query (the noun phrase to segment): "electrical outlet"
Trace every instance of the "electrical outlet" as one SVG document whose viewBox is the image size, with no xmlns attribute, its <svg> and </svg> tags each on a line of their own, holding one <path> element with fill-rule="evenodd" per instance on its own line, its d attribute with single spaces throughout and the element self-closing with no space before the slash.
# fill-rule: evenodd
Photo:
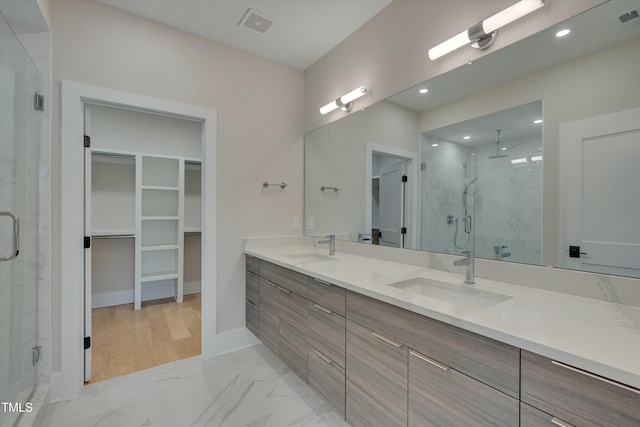
<svg viewBox="0 0 640 427">
<path fill-rule="evenodd" d="M 300 217 L 292 217 L 292 230 L 300 230 Z"/>
<path fill-rule="evenodd" d="M 309 230 L 313 230 L 314 228 L 314 217 L 306 217 L 306 229 Z"/>
</svg>

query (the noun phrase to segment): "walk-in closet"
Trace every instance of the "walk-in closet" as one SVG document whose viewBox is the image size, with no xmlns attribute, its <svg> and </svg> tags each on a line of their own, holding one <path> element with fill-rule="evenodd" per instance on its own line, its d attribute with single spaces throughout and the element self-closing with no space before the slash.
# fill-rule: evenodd
<svg viewBox="0 0 640 427">
<path fill-rule="evenodd" d="M 90 329 L 91 360 L 85 359 L 85 381 L 95 382 L 201 354 L 201 298 L 202 162 L 202 122 L 148 112 L 95 104 L 85 107 L 85 236 L 85 245 L 91 248 L 85 253 L 86 311 L 85 328 Z"/>
</svg>

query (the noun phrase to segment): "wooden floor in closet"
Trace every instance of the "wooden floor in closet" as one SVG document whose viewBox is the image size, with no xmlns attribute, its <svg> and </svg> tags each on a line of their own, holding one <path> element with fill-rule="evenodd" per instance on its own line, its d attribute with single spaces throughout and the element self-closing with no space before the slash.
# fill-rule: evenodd
<svg viewBox="0 0 640 427">
<path fill-rule="evenodd" d="M 92 378 L 89 384 L 201 354 L 201 294 L 184 295 L 184 302 L 179 304 L 172 298 L 143 302 L 141 310 L 135 311 L 132 304 L 92 309 Z"/>
</svg>

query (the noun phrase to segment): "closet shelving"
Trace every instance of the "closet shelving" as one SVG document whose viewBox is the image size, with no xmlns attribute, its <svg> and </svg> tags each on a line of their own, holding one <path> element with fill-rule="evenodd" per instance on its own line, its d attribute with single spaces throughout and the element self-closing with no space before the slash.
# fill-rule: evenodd
<svg viewBox="0 0 640 427">
<path fill-rule="evenodd" d="M 175 298 L 178 303 L 183 302 L 184 264 L 184 242 L 185 234 L 201 233 L 200 159 L 132 152 L 118 152 L 97 148 L 93 149 L 92 164 L 101 169 L 100 161 L 114 164 L 113 175 L 101 185 L 113 186 L 93 197 L 94 204 L 101 212 L 92 212 L 92 237 L 132 237 L 135 242 L 135 257 L 134 306 L 136 310 L 141 308 L 143 288 L 173 281 Z M 187 221 L 190 227 L 184 226 Z"/>
</svg>

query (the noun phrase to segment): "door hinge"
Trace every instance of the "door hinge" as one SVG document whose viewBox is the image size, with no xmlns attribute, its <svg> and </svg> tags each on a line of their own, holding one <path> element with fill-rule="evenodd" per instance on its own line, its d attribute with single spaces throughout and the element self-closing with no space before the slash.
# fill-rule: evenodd
<svg viewBox="0 0 640 427">
<path fill-rule="evenodd" d="M 34 97 L 34 109 L 37 111 L 44 111 L 44 96 L 39 94 L 38 92 L 35 92 Z"/>
<path fill-rule="evenodd" d="M 91 237 L 89 236 L 85 236 L 84 239 L 84 248 L 86 249 L 91 247 Z"/>
<path fill-rule="evenodd" d="M 84 340 L 84 350 L 86 350 L 90 348 L 91 346 L 91 337 L 85 337 Z"/>
<path fill-rule="evenodd" d="M 90 148 L 90 136 L 86 135 L 84 135 L 84 147 L 86 148 Z"/>
<path fill-rule="evenodd" d="M 402 178 L 402 182 L 405 183 L 406 183 L 408 179 L 407 175 L 403 175 Z"/>
<path fill-rule="evenodd" d="M 401 234 L 406 234 L 407 230 L 406 227 L 402 227 L 401 230 Z"/>
<path fill-rule="evenodd" d="M 39 362 L 41 359 L 42 350 L 42 346 L 36 346 L 32 348 L 32 365 L 35 366 L 37 362 Z"/>
</svg>

